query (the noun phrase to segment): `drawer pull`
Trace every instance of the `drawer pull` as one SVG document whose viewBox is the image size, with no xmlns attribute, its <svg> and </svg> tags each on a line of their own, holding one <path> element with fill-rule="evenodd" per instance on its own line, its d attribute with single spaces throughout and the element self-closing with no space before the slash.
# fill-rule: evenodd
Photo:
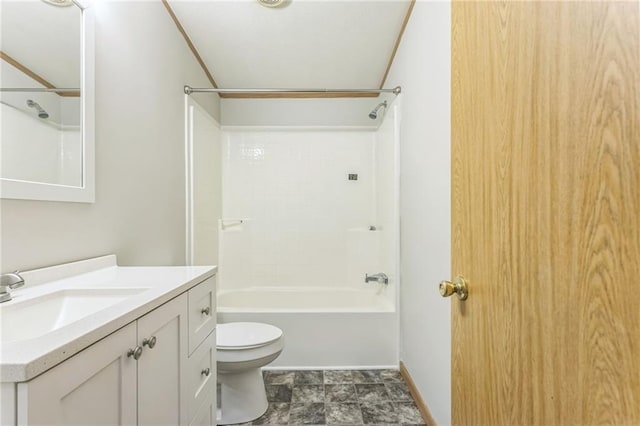
<svg viewBox="0 0 640 426">
<path fill-rule="evenodd" d="M 154 348 L 155 345 L 157 340 L 155 336 L 152 336 L 150 339 L 144 338 L 142 342 L 143 347 L 144 346 L 147 345 L 149 348 L 150 349 Z"/>
<path fill-rule="evenodd" d="M 210 368 L 206 367 L 208 368 L 203 369 L 201 372 L 201 374 L 205 376 L 209 376 L 210 374 Z"/>
<path fill-rule="evenodd" d="M 135 349 L 129 349 L 127 353 L 128 358 L 129 357 L 133 357 L 136 361 L 137 360 L 141 357 L 143 350 L 143 348 L 137 345 Z"/>
<path fill-rule="evenodd" d="M 202 308 L 201 310 L 201 314 L 206 315 L 208 316 L 210 313 L 211 312 L 210 307 L 207 306 L 206 308 Z"/>
</svg>

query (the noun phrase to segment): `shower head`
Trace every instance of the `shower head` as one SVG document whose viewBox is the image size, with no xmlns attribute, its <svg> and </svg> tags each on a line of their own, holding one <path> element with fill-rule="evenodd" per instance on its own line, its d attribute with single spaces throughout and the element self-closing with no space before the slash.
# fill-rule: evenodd
<svg viewBox="0 0 640 426">
<path fill-rule="evenodd" d="M 36 102 L 30 99 L 29 98 L 26 102 L 26 103 L 28 107 L 36 109 L 39 118 L 44 119 L 48 118 L 49 114 Z"/>
<path fill-rule="evenodd" d="M 387 108 L 387 101 L 385 100 L 376 106 L 369 114 L 369 118 L 373 120 L 377 119 L 378 115 L 378 110 L 382 107 Z"/>
</svg>

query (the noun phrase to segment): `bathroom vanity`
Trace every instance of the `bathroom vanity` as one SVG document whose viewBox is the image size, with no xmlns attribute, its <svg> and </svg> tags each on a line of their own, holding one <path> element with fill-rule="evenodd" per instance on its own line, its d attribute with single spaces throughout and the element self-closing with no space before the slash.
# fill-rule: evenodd
<svg viewBox="0 0 640 426">
<path fill-rule="evenodd" d="M 0 304 L 1 347 L 0 352 L 0 422 L 2 426 L 47 424 L 174 425 L 215 425 L 216 414 L 215 303 L 215 267 L 118 267 L 114 255 L 22 273 L 26 286 L 12 292 L 13 300 Z"/>
</svg>

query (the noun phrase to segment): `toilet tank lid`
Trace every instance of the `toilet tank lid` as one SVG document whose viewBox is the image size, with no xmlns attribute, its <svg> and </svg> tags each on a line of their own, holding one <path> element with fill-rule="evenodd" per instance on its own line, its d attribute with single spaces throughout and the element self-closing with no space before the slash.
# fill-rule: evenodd
<svg viewBox="0 0 640 426">
<path fill-rule="evenodd" d="M 234 323 L 218 324 L 216 328 L 216 346 L 219 348 L 242 348 L 266 345 L 282 337 L 283 333 L 279 328 L 268 324 L 249 322 L 232 322 Z"/>
</svg>

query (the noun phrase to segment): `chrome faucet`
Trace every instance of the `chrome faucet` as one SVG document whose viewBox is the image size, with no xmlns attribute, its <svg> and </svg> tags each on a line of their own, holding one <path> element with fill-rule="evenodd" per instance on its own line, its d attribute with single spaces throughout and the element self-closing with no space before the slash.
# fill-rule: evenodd
<svg viewBox="0 0 640 426">
<path fill-rule="evenodd" d="M 12 299 L 9 289 L 14 289 L 20 287 L 24 285 L 24 280 L 19 274 L 19 270 L 14 272 L 1 275 L 0 280 L 0 303 L 8 301 Z"/>
<path fill-rule="evenodd" d="M 371 275 L 365 274 L 365 283 L 372 282 L 370 281 L 375 281 L 382 284 L 388 284 L 388 277 L 386 274 L 382 273 L 378 273 Z"/>
</svg>

